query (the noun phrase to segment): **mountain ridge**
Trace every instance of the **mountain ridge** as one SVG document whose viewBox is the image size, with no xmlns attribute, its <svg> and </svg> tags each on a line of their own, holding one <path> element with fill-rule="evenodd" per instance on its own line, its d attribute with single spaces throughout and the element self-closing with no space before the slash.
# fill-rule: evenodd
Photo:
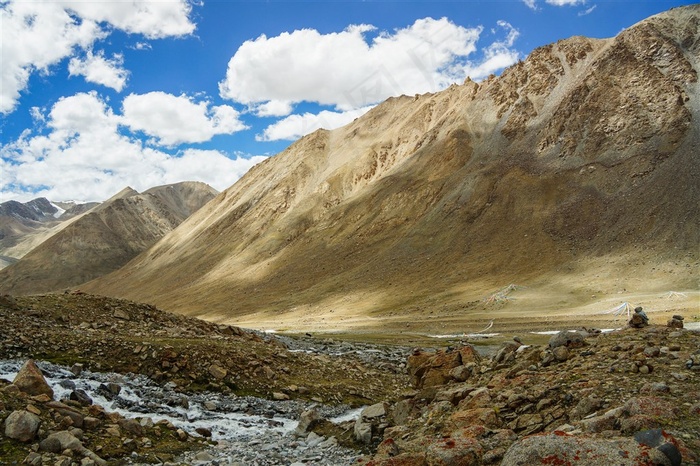
<svg viewBox="0 0 700 466">
<path fill-rule="evenodd" d="M 391 98 L 340 130 L 314 132 L 253 169 L 194 216 L 122 270 L 85 286 L 90 291 L 152 302 L 169 309 L 210 319 L 257 325 L 312 326 L 372 326 L 376 317 L 414 325 L 458 325 L 493 313 L 479 299 L 509 283 L 524 284 L 549 296 L 532 296 L 528 304 L 543 313 L 603 306 L 621 291 L 659 293 L 670 288 L 697 290 L 697 277 L 688 269 L 698 262 L 698 161 L 694 150 L 699 139 L 697 124 L 700 94 L 697 82 L 700 7 L 696 5 L 670 11 L 634 25 L 613 39 L 571 38 L 537 49 L 526 60 L 481 83 L 454 84 L 440 93 Z M 648 284 L 637 284 L 639 273 L 649 274 Z M 446 318 L 431 324 L 430 311 Z M 674 278 L 658 270 L 673 270 Z"/>
<path fill-rule="evenodd" d="M 61 224 L 46 232 L 47 237 L 17 262 L 0 271 L 0 288 L 4 293 L 32 294 L 59 290 L 76 286 L 120 267 L 175 227 L 218 193 L 203 182 L 182 182 L 149 189 L 141 194 L 128 187 L 88 211 Z"/>
</svg>

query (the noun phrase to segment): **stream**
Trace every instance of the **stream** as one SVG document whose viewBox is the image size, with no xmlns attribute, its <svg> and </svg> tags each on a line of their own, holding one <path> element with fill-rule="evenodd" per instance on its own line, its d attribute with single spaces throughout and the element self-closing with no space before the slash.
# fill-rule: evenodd
<svg viewBox="0 0 700 466">
<path fill-rule="evenodd" d="M 306 438 L 297 438 L 293 433 L 302 412 L 313 407 L 324 417 L 334 422 L 353 420 L 359 416 L 360 409 L 351 409 L 346 406 L 329 406 L 297 401 L 273 401 L 252 397 L 243 397 L 212 392 L 204 392 L 188 395 L 176 391 L 174 384 L 159 385 L 144 375 L 105 373 L 83 370 L 78 377 L 66 367 L 45 362 L 36 361 L 54 391 L 54 400 L 68 398 L 73 390 L 83 390 L 97 404 L 112 412 L 118 412 L 126 418 L 149 417 L 154 423 L 164 419 L 195 436 L 197 428 L 209 429 L 217 445 L 208 451 L 193 453 L 177 460 L 193 464 L 262 466 L 273 465 L 349 465 L 356 461 L 359 452 L 339 447 L 333 439 L 325 439 L 312 434 Z M 12 382 L 24 361 L 0 360 L 0 377 Z"/>
</svg>

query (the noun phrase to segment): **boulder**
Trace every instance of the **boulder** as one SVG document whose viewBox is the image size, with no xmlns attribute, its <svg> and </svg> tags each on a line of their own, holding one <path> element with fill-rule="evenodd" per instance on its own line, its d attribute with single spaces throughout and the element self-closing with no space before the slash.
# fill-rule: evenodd
<svg viewBox="0 0 700 466">
<path fill-rule="evenodd" d="M 481 464 L 481 460 L 483 453 L 483 448 L 476 439 L 457 435 L 453 437 L 444 438 L 428 446 L 426 453 L 426 459 L 428 466 L 476 466 Z"/>
<path fill-rule="evenodd" d="M 60 431 L 51 434 L 42 442 L 55 448 L 56 444 L 60 445 L 60 451 L 68 450 L 74 452 L 83 456 L 99 466 L 104 466 L 108 463 L 90 450 L 84 447 L 79 439 L 69 431 Z"/>
<path fill-rule="evenodd" d="M 372 426 L 370 423 L 362 421 L 362 419 L 358 418 L 354 426 L 354 436 L 356 441 L 363 444 L 370 444 L 372 437 Z"/>
<path fill-rule="evenodd" d="M 365 408 L 361 411 L 361 417 L 365 419 L 370 420 L 380 418 L 387 415 L 387 411 L 388 405 L 385 403 L 376 403 L 376 404 L 369 406 Z"/>
<path fill-rule="evenodd" d="M 573 436 L 558 431 L 551 434 L 526 437 L 516 442 L 508 449 L 501 462 L 501 466 L 513 466 L 543 464 L 558 464 L 574 466 L 632 466 L 652 464 L 657 465 L 674 466 L 667 456 L 657 449 L 641 444 L 630 438 L 621 438 L 603 439 L 584 436 Z M 621 451 L 625 451 L 625 455 L 620 455 Z"/>
<path fill-rule="evenodd" d="M 40 418 L 36 415 L 27 411 L 22 410 L 12 412 L 5 421 L 5 435 L 9 438 L 15 439 L 24 442 L 32 441 L 35 437 L 41 422 Z"/>
<path fill-rule="evenodd" d="M 384 403 L 379 403 L 369 406 L 363 409 L 354 426 L 354 435 L 357 442 L 365 444 L 369 444 L 374 436 L 381 436 L 386 425 L 385 421 L 388 413 L 388 404 Z"/>
<path fill-rule="evenodd" d="M 300 416 L 299 421 L 294 431 L 294 434 L 299 437 L 305 437 L 322 418 L 322 417 L 317 409 L 312 408 L 302 412 Z"/>
<path fill-rule="evenodd" d="M 54 393 L 52 389 L 46 381 L 41 371 L 33 360 L 29 359 L 22 367 L 19 371 L 13 382 L 21 391 L 30 395 L 36 395 L 45 394 L 53 399 Z"/>
<path fill-rule="evenodd" d="M 563 346 L 570 348 L 579 348 L 586 345 L 585 338 L 587 333 L 579 331 L 561 331 L 550 338 L 549 343 L 549 347 L 552 349 Z"/>
<path fill-rule="evenodd" d="M 661 429 L 650 429 L 652 430 L 640 431 L 634 435 L 635 440 L 641 445 L 655 448 L 664 454 L 670 461 L 673 466 L 680 466 L 682 463 L 682 456 L 679 450 L 677 442 L 671 435 Z"/>
<path fill-rule="evenodd" d="M 433 353 L 420 350 L 414 350 L 413 354 L 408 358 L 407 365 L 408 374 L 411 376 L 413 386 L 419 389 L 444 385 L 453 379 L 452 370 L 463 364 L 463 357 L 469 363 L 475 363 L 481 359 L 477 352 L 470 346 L 466 345 L 456 350 L 439 350 Z"/>
</svg>

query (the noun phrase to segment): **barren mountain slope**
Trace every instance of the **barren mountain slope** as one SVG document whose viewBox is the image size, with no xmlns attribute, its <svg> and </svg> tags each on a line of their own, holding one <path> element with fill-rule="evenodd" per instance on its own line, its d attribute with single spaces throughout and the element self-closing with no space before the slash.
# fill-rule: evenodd
<svg viewBox="0 0 700 466">
<path fill-rule="evenodd" d="M 699 128 L 700 5 L 675 9 L 644 21 L 608 41 L 576 37 L 535 50 L 527 60 L 480 84 L 469 81 L 436 94 L 389 99 L 346 127 L 307 135 L 282 153 L 254 167 L 246 176 L 125 268 L 86 286 L 89 290 L 153 303 L 170 310 L 246 325 L 296 329 L 381 327 L 464 330 L 494 318 L 503 322 L 526 315 L 531 321 L 574 312 L 585 314 L 627 301 L 646 303 L 669 290 L 697 292 L 698 247 L 700 243 Z M 480 299 L 511 283 L 523 286 L 516 301 L 491 306 Z M 697 293 L 682 302 L 653 304 L 666 309 L 689 306 L 697 311 Z"/>
<path fill-rule="evenodd" d="M 150 189 L 142 194 L 127 188 L 85 214 L 56 228 L 52 235 L 28 253 L 18 262 L 0 271 L 0 290 L 6 293 L 25 294 L 59 290 L 77 285 L 117 269 L 162 237 L 217 194 L 215 190 L 206 184 L 197 182 L 185 182 Z"/>
</svg>

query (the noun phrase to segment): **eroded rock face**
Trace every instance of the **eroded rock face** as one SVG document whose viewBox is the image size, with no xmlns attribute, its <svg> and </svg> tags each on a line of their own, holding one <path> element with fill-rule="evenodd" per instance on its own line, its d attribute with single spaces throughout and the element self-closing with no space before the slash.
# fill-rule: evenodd
<svg viewBox="0 0 700 466">
<path fill-rule="evenodd" d="M 39 395 L 44 394 L 52 398 L 55 395 L 53 391 L 46 381 L 41 371 L 33 360 L 29 359 L 22 367 L 15 378 L 13 382 L 21 391 L 30 395 Z"/>
</svg>

